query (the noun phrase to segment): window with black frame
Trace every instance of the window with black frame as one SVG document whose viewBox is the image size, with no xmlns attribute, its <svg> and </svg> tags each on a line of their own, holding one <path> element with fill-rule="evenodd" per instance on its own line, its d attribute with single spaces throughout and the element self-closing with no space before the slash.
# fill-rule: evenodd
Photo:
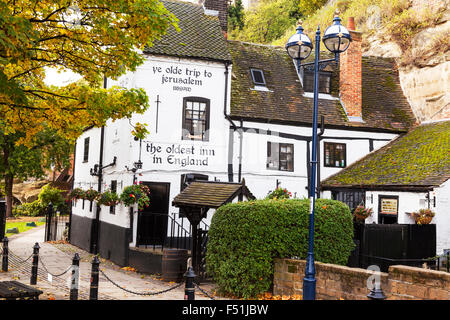
<svg viewBox="0 0 450 320">
<path fill-rule="evenodd" d="M 90 138 L 88 137 L 84 139 L 84 147 L 83 158 L 83 162 L 88 162 L 89 154 L 89 148 Z"/>
<path fill-rule="evenodd" d="M 111 185 L 110 189 L 112 193 L 117 193 L 117 180 L 111 180 Z M 111 214 L 115 214 L 115 212 L 116 206 L 110 206 L 110 212 Z"/>
<path fill-rule="evenodd" d="M 332 191 L 332 199 L 340 201 L 346 204 L 349 208 L 352 213 L 355 210 L 357 206 L 362 205 L 364 206 L 365 202 L 365 191 L 363 190 L 344 190 L 340 191 Z"/>
<path fill-rule="evenodd" d="M 266 165 L 267 169 L 271 170 L 290 171 L 294 171 L 294 148 L 293 144 L 267 142 L 267 163 Z"/>
<path fill-rule="evenodd" d="M 209 141 L 208 129 L 209 131 L 209 118 L 210 100 L 205 98 L 195 97 L 188 97 L 183 99 L 183 129 L 182 140 L 196 140 Z"/>
<path fill-rule="evenodd" d="M 319 93 L 330 94 L 331 90 L 331 74 L 333 73 L 326 71 L 320 71 L 319 74 Z M 305 92 L 313 92 L 314 88 L 314 72 L 312 71 L 307 70 L 303 70 L 302 75 L 303 75 L 302 80 L 303 78 L 303 88 Z"/>
<path fill-rule="evenodd" d="M 346 144 L 338 143 L 336 143 L 324 142 L 324 166 L 327 167 L 333 167 L 342 168 L 346 167 Z"/>
</svg>

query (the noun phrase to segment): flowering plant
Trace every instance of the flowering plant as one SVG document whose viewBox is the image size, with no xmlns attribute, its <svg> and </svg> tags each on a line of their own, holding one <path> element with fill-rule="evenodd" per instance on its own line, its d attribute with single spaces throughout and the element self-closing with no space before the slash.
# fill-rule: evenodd
<svg viewBox="0 0 450 320">
<path fill-rule="evenodd" d="M 362 205 L 358 205 L 353 212 L 355 217 L 359 220 L 364 220 L 370 216 L 371 216 L 373 212 L 372 208 L 366 208 Z"/>
<path fill-rule="evenodd" d="M 85 190 L 84 199 L 87 200 L 92 201 L 97 200 L 97 199 L 99 196 L 99 192 L 91 188 L 86 191 Z"/>
<path fill-rule="evenodd" d="M 76 199 L 74 200 L 83 199 L 85 195 L 85 191 L 83 189 L 79 188 L 76 188 L 72 190 L 71 191 L 67 196 L 67 199 L 70 201 Z"/>
<path fill-rule="evenodd" d="M 413 212 L 412 215 L 415 220 L 416 224 L 420 225 L 424 224 L 428 224 L 431 223 L 432 220 L 435 215 L 435 214 L 432 210 L 428 209 L 421 209 L 417 212 Z"/>
<path fill-rule="evenodd" d="M 286 188 L 278 188 L 273 191 L 267 196 L 267 199 L 288 199 L 293 196 L 292 195 Z"/>
<path fill-rule="evenodd" d="M 116 193 L 109 190 L 107 190 L 101 194 L 100 195 L 98 199 L 98 204 L 103 205 L 109 206 L 113 206 L 119 204 L 120 202 L 119 196 Z"/>
<path fill-rule="evenodd" d="M 150 191 L 147 186 L 140 184 L 134 184 L 124 188 L 122 193 L 120 196 L 120 201 L 126 206 L 130 206 L 136 203 L 138 204 L 138 209 L 141 210 L 145 207 L 148 207 L 150 204 L 150 197 L 149 199 Z"/>
</svg>

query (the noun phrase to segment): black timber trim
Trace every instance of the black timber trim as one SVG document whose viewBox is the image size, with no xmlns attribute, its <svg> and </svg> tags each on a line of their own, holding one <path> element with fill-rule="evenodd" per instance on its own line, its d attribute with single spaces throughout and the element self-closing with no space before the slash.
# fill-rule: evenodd
<svg viewBox="0 0 450 320">
<path fill-rule="evenodd" d="M 312 124 L 308 122 L 304 122 L 288 120 L 271 119 L 250 117 L 246 117 L 231 115 L 231 119 L 236 120 L 240 120 L 248 122 L 262 123 L 273 124 L 288 125 L 300 127 L 305 127 L 310 128 Z M 371 132 L 388 133 L 392 133 L 397 134 L 406 133 L 408 130 L 378 128 L 368 127 L 361 126 L 361 127 L 354 126 L 350 126 L 336 125 L 327 124 L 324 129 L 341 129 L 351 131 L 362 131 Z"/>
</svg>

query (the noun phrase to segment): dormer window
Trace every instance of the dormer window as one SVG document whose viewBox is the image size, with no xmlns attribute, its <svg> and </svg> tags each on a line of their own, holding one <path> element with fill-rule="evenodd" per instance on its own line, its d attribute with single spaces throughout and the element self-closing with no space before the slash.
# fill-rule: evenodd
<svg viewBox="0 0 450 320">
<path fill-rule="evenodd" d="M 331 90 L 331 75 L 332 73 L 328 71 L 320 71 L 319 74 L 319 93 L 330 94 Z M 314 90 L 314 72 L 312 71 L 306 70 L 302 70 L 302 76 L 303 88 L 305 92 L 313 92 Z"/>
<path fill-rule="evenodd" d="M 266 86 L 266 84 L 264 74 L 262 70 L 258 69 L 251 68 L 250 70 L 251 72 L 253 83 L 257 86 Z"/>
</svg>

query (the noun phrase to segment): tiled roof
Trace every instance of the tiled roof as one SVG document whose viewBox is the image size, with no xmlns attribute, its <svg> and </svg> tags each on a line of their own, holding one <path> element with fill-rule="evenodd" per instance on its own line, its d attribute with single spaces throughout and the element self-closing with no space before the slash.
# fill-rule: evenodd
<svg viewBox="0 0 450 320">
<path fill-rule="evenodd" d="M 270 122 L 292 122 L 300 124 L 310 124 L 312 120 L 313 99 L 303 96 L 304 92 L 292 60 L 282 47 L 255 44 L 232 41 L 228 41 L 233 62 L 231 90 L 231 116 L 237 119 L 241 118 L 246 119 L 252 118 Z M 407 100 L 402 92 L 393 60 L 375 57 L 363 57 L 362 81 L 363 85 L 363 123 L 349 121 L 339 100 L 319 99 L 319 114 L 324 116 L 326 125 L 345 127 L 359 127 L 405 131 L 416 121 Z M 269 91 L 251 90 L 254 86 L 250 72 L 250 68 L 255 68 L 263 70 Z M 338 98 L 338 82 L 339 78 L 337 69 L 333 64 L 328 66 L 332 72 L 331 95 Z M 321 59 L 329 58 L 329 55 L 322 55 Z M 306 62 L 313 61 L 311 56 Z"/>
<path fill-rule="evenodd" d="M 194 181 L 187 186 L 183 191 L 174 198 L 172 204 L 177 207 L 189 206 L 200 207 L 217 208 L 224 204 L 233 200 L 241 191 L 249 198 L 254 199 L 254 197 L 245 185 L 238 183 L 215 182 L 199 181 Z"/>
<path fill-rule="evenodd" d="M 439 186 L 450 178 L 450 120 L 420 125 L 409 132 L 370 154 L 334 175 L 321 182 L 321 187 L 327 189 L 335 187 L 352 187 L 373 188 L 382 186 L 394 188 L 403 186 L 416 187 Z"/>
<path fill-rule="evenodd" d="M 209 59 L 223 61 L 231 61 L 231 57 L 228 50 L 226 41 L 221 29 L 219 20 L 217 16 L 205 15 L 202 6 L 196 4 L 172 0 L 170 1 L 162 1 L 164 6 L 179 19 L 178 26 L 182 30 L 178 33 L 172 25 L 167 32 L 160 40 L 155 40 L 152 46 L 144 49 L 144 53 L 158 54 L 194 58 Z"/>
</svg>

